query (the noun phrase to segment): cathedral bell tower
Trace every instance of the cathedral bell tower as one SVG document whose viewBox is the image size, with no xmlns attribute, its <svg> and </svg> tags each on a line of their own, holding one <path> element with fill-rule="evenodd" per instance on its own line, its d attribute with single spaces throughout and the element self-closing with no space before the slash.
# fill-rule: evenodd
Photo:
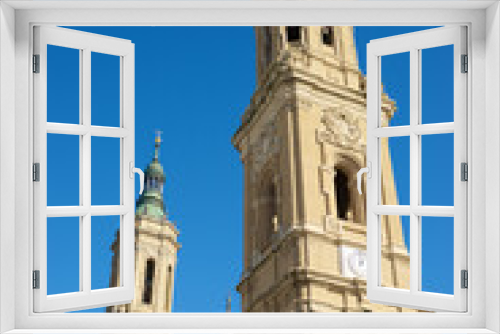
<svg viewBox="0 0 500 334">
<path fill-rule="evenodd" d="M 163 190 L 165 179 L 163 168 L 158 159 L 161 140 L 158 134 L 155 141 L 155 157 L 145 170 L 144 191 L 136 203 L 135 232 L 135 299 L 129 304 L 108 307 L 107 312 L 172 312 L 174 277 L 178 250 L 181 246 L 177 241 L 178 231 L 175 225 L 168 218 L 165 208 L 163 196 Z M 118 286 L 119 274 L 118 262 L 119 254 L 119 235 L 113 246 L 114 252 L 112 274 L 112 286 Z"/>
<path fill-rule="evenodd" d="M 400 308 L 371 304 L 366 298 L 366 238 L 365 197 L 356 193 L 356 172 L 366 165 L 366 81 L 359 69 L 353 35 L 353 27 L 290 27 L 255 27 L 257 60 L 257 88 L 242 118 L 242 124 L 232 139 L 244 165 L 244 272 L 237 288 L 242 297 L 243 312 L 339 312 L 404 311 Z M 384 217 L 382 285 L 409 289 L 409 256 L 405 245 L 399 217 Z M 383 160 L 388 163 L 382 169 L 384 204 L 396 204 L 397 200 L 387 141 L 382 143 Z M 396 109 L 393 102 L 384 95 L 383 111 L 386 127 Z"/>
</svg>

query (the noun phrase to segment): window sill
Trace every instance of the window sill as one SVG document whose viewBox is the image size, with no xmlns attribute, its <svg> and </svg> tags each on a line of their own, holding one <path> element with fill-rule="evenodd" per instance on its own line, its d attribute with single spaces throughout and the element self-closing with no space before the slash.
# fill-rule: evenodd
<svg viewBox="0 0 500 334">
<path fill-rule="evenodd" d="M 267 329 L 249 330 L 220 329 L 200 330 L 179 329 L 175 330 L 157 329 L 153 330 L 149 329 L 122 329 L 90 330 L 71 330 L 51 329 L 42 330 L 35 329 L 31 330 L 13 330 L 3 333 L 6 334 L 87 334 L 151 334 L 185 334 L 189 333 L 218 334 L 280 334 L 304 334 L 304 329 L 290 330 L 285 330 L 281 329 L 271 330 Z M 307 334 L 465 334 L 494 334 L 495 332 L 485 329 L 448 329 L 444 328 L 438 329 L 394 329 L 389 329 L 307 329 Z"/>
</svg>

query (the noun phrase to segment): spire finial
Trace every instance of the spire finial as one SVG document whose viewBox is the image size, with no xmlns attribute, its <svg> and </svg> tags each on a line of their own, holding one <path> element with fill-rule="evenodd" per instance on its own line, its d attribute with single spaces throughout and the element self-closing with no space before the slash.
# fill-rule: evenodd
<svg viewBox="0 0 500 334">
<path fill-rule="evenodd" d="M 162 131 L 158 130 L 156 131 L 155 146 L 155 160 L 158 160 L 159 154 L 159 149 L 161 145 L 162 139 L 161 141 L 161 137 Z"/>
</svg>

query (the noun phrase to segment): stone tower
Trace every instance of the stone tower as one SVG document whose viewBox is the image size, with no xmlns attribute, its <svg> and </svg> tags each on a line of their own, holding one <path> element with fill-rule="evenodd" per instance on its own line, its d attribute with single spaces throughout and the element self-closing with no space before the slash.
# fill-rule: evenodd
<svg viewBox="0 0 500 334">
<path fill-rule="evenodd" d="M 244 171 L 244 272 L 237 288 L 242 297 L 243 312 L 339 312 L 404 311 L 400 308 L 371 304 L 366 298 L 366 237 L 365 198 L 356 192 L 356 172 L 366 165 L 366 81 L 359 68 L 352 27 L 256 27 L 257 88 L 242 118 L 242 124 L 233 137 L 233 144 L 241 154 Z M 382 285 L 409 289 L 409 256 L 404 241 L 400 218 L 395 216 L 384 217 Z M 383 204 L 397 204 L 397 199 L 387 141 L 382 141 L 382 157 Z M 387 127 L 396 109 L 392 100 L 383 96 L 383 121 Z"/>
<path fill-rule="evenodd" d="M 145 170 L 144 192 L 139 198 L 136 204 L 135 229 L 135 298 L 130 304 L 107 307 L 107 312 L 171 312 L 173 299 L 174 279 L 177 257 L 177 252 L 180 247 L 177 238 L 179 233 L 175 225 L 169 220 L 164 206 L 163 191 L 165 176 L 162 165 L 158 162 L 158 157 L 161 140 L 158 135 L 155 141 L 155 157 Z M 114 255 L 112 266 L 111 286 L 118 286 L 119 279 L 119 234 L 113 246 Z"/>
</svg>

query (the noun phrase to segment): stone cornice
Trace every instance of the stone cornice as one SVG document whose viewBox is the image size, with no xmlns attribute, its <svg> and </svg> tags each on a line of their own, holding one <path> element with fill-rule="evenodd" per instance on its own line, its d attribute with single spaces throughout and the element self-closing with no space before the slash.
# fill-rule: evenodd
<svg viewBox="0 0 500 334">
<path fill-rule="evenodd" d="M 276 281 L 267 289 L 252 300 L 248 309 L 250 310 L 256 306 L 260 302 L 274 295 L 278 295 L 284 286 L 288 283 L 294 282 L 313 283 L 322 285 L 330 289 L 334 287 L 336 290 L 347 291 L 354 293 L 366 293 L 366 280 L 343 277 L 341 274 L 329 274 L 325 272 L 321 272 L 310 268 L 302 267 L 294 267 Z M 241 292 L 242 286 L 245 282 L 241 282 L 236 289 Z"/>
<path fill-rule="evenodd" d="M 309 86 L 316 91 L 322 91 L 326 94 L 337 97 L 362 106 L 366 106 L 366 90 L 354 89 L 344 84 L 335 83 L 333 79 L 328 79 L 323 76 L 315 74 L 306 66 L 298 66 L 292 63 L 290 59 L 290 52 L 284 51 L 277 61 L 273 62 L 270 66 L 264 78 L 257 88 L 251 99 L 249 106 L 246 109 L 242 119 L 242 123 L 233 136 L 232 141 L 233 145 L 239 150 L 241 141 L 245 135 L 246 130 L 255 124 L 268 100 L 273 97 L 282 85 L 287 83 L 291 85 L 304 84 Z M 383 94 L 382 107 L 387 118 L 391 118 L 395 110 L 394 102 L 390 100 L 386 94 Z M 354 72 L 361 76 L 361 71 L 350 68 L 349 71 Z"/>
<path fill-rule="evenodd" d="M 326 240 L 337 246 L 345 245 L 355 247 L 366 251 L 366 244 L 354 241 L 344 233 L 330 233 L 320 228 L 316 227 L 318 225 L 305 222 L 305 224 L 299 224 L 290 228 L 279 236 L 263 253 L 258 260 L 245 270 L 239 283 L 237 289 L 239 290 L 242 285 L 251 278 L 262 265 L 271 258 L 271 255 L 276 253 L 284 245 L 286 241 L 294 237 L 309 235 L 325 239 Z M 393 246 L 389 247 L 385 246 L 382 250 L 384 255 L 393 256 L 400 258 L 407 258 L 409 255 L 406 247 Z M 354 223 L 348 224 L 346 226 L 346 230 L 350 229 L 354 229 L 361 234 L 366 236 L 366 226 L 364 228 L 356 228 Z"/>
</svg>

